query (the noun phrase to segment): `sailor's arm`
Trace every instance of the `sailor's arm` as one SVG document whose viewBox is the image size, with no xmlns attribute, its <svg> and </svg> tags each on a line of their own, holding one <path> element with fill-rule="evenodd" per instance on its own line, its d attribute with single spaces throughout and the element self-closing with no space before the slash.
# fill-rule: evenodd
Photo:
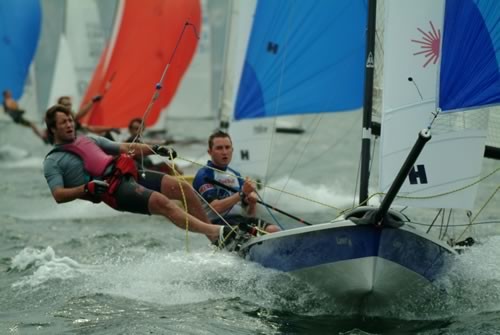
<svg viewBox="0 0 500 335">
<path fill-rule="evenodd" d="M 99 202 L 98 199 L 100 198 L 95 198 L 95 196 L 100 196 L 107 192 L 109 185 L 107 182 L 99 180 L 92 180 L 87 183 L 83 185 L 75 187 L 70 188 L 58 187 L 53 188 L 52 194 L 57 203 L 63 203 L 72 201 L 76 199 L 80 199 L 87 200 L 94 202 Z"/>
<path fill-rule="evenodd" d="M 44 175 L 48 184 L 49 188 L 54 199 L 58 203 L 63 203 L 71 201 L 83 196 L 84 192 L 84 184 L 76 187 L 71 187 L 65 188 L 64 183 L 63 172 L 56 159 L 52 159 L 50 155 L 44 160 Z"/>
<path fill-rule="evenodd" d="M 101 194 L 106 191 L 108 186 L 105 182 L 98 180 L 93 180 L 81 185 L 72 187 L 65 187 L 63 175 L 63 171 L 56 160 L 47 157 L 44 161 L 44 174 L 54 200 L 58 203 L 64 203 L 72 201 L 76 199 L 92 200 L 92 197 L 97 194 Z"/>
<path fill-rule="evenodd" d="M 239 202 L 241 201 L 241 197 L 239 193 L 235 193 L 230 196 L 223 199 L 217 199 L 210 202 L 210 206 L 216 211 L 220 213 L 228 210 L 234 206 Z"/>
<path fill-rule="evenodd" d="M 153 153 L 149 146 L 146 144 L 135 142 L 133 143 L 120 143 L 120 153 L 126 153 L 135 158 L 135 157 L 139 157 L 142 155 L 146 156 L 149 155 L 153 154 Z"/>
<path fill-rule="evenodd" d="M 74 118 L 76 121 L 80 121 L 84 116 L 88 114 L 88 113 L 91 109 L 94 103 L 95 103 L 101 100 L 102 98 L 102 96 L 100 95 L 96 95 L 79 110 L 76 114 Z"/>
<path fill-rule="evenodd" d="M 248 204 L 246 207 L 246 209 L 247 215 L 251 216 L 255 216 L 256 213 L 257 195 L 255 192 L 251 192 L 250 194 L 246 196 L 244 200 Z"/>
<path fill-rule="evenodd" d="M 256 187 L 255 185 L 249 177 L 246 177 L 241 189 L 242 191 L 242 201 L 245 206 L 246 213 L 250 216 L 254 216 L 256 212 L 256 206 L 258 197 L 256 191 Z"/>
<path fill-rule="evenodd" d="M 150 145 L 142 143 L 135 142 L 133 143 L 120 143 L 120 153 L 126 153 L 130 155 L 135 158 L 136 157 L 141 157 L 141 155 L 146 156 L 156 154 L 169 158 L 177 158 L 177 153 L 172 148 L 160 145 Z"/>
<path fill-rule="evenodd" d="M 52 191 L 52 195 L 56 202 L 59 203 L 64 203 L 72 201 L 80 198 L 84 198 L 86 194 L 85 189 L 85 185 L 70 188 L 58 187 L 53 189 Z"/>
<path fill-rule="evenodd" d="M 223 212 L 228 210 L 240 202 L 241 202 L 242 207 L 246 210 L 247 214 L 251 216 L 255 215 L 257 199 L 256 193 L 252 191 L 248 194 L 246 194 L 242 191 L 238 193 L 234 193 L 230 196 L 222 199 L 213 200 L 210 204 L 212 208 L 218 212 Z"/>
</svg>

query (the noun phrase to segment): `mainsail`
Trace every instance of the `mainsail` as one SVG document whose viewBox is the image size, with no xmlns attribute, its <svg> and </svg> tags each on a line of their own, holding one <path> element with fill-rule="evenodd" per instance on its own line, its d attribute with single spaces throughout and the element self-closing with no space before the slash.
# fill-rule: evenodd
<svg viewBox="0 0 500 335">
<path fill-rule="evenodd" d="M 180 0 L 174 1 L 152 0 L 146 2 L 138 0 L 127 0 L 120 2 L 115 26 L 114 37 L 103 53 L 83 101 L 87 101 L 96 94 L 104 94 L 103 100 L 93 108 L 85 122 L 88 124 L 118 127 L 126 127 L 130 119 L 143 116 L 167 65 L 172 60 L 165 76 L 160 94 L 145 121 L 148 126 L 153 125 L 157 120 L 161 110 L 169 104 L 176 90 L 178 85 L 194 54 L 200 32 L 201 11 L 199 0 Z"/>
<path fill-rule="evenodd" d="M 278 116 L 359 110 L 363 104 L 363 98 L 367 10 L 365 1 L 284 1 L 257 1 L 253 20 L 244 20 L 252 26 L 247 43 L 243 47 L 241 38 L 235 48 L 240 50 L 243 60 L 228 59 L 236 68 L 238 76 L 230 78 L 238 85 L 232 101 L 235 101 L 233 119 L 237 122 L 231 122 L 230 130 L 237 150 L 233 160 L 235 166 L 263 177 L 266 173 L 261 170 L 267 166 L 269 152 L 263 148 L 268 148 L 275 126 L 273 118 Z M 225 97 L 224 106 L 233 104 L 226 103 L 232 99 Z M 245 31 L 244 27 L 237 27 L 241 31 Z"/>
<path fill-rule="evenodd" d="M 234 116 L 236 120 L 243 119 L 284 115 L 353 110 L 361 107 L 363 99 L 366 6 L 364 1 L 310 1 L 282 1 L 259 1 L 257 7 L 242 73 Z M 302 29 L 305 25 L 309 29 Z"/>
</svg>

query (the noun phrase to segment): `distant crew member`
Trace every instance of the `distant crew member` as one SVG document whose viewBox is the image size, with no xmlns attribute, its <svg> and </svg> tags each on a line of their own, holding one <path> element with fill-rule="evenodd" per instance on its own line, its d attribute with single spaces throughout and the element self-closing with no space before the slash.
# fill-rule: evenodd
<svg viewBox="0 0 500 335">
<path fill-rule="evenodd" d="M 40 130 L 38 128 L 35 123 L 24 118 L 25 111 L 19 108 L 18 103 L 14 99 L 10 90 L 3 90 L 3 104 L 4 110 L 12 119 L 16 123 L 31 128 L 36 135 L 46 143 L 46 137 L 44 133 Z"/>
</svg>

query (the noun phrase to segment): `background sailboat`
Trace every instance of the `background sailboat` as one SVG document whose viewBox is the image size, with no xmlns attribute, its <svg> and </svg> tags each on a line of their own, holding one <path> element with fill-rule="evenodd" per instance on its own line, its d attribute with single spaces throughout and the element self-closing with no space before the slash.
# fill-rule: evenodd
<svg viewBox="0 0 500 335">
<path fill-rule="evenodd" d="M 119 2 L 115 23 L 115 28 L 110 42 L 105 48 L 83 101 L 87 101 L 96 94 L 105 94 L 105 98 L 91 111 L 85 122 L 90 125 L 99 125 L 125 128 L 133 117 L 143 117 L 154 92 L 156 83 L 160 81 L 161 77 L 175 50 L 175 55 L 170 65 L 158 98 L 145 121 L 147 126 L 153 125 L 158 119 L 161 110 L 169 104 L 181 78 L 192 58 L 197 44 L 201 18 L 199 1 L 150 1 L 146 4 L 137 0 L 127 0 Z M 184 29 L 186 30 L 176 50 L 176 45 Z M 187 21 L 191 25 L 185 27 Z"/>
<path fill-rule="evenodd" d="M 206 121 L 207 124 L 213 124 L 216 116 L 212 103 L 212 66 L 213 62 L 212 58 L 211 33 L 208 14 L 207 1 L 201 1 L 201 28 L 198 43 L 192 61 L 181 79 L 177 90 L 171 102 L 162 112 L 161 116 L 163 120 L 158 126 L 175 131 L 180 122 L 184 121 L 188 125 L 194 122 L 199 122 Z M 189 137 L 189 134 L 180 134 L 177 131 L 176 138 L 183 136 Z"/>
<path fill-rule="evenodd" d="M 28 0 L 18 1 L 8 0 L 0 2 L 0 20 L 2 24 L 0 28 L 0 34 L 2 38 L 0 42 L 0 64 L 2 64 L 2 74 L 0 80 L 0 90 L 4 90 L 8 89 L 12 92 L 14 99 L 19 101 L 23 96 L 26 82 L 30 73 L 30 69 L 39 40 L 41 27 L 41 8 L 39 0 Z M 36 107 L 36 97 L 35 90 L 30 89 L 31 95 L 24 100 L 23 104 L 33 100 Z M 32 117 L 35 113 L 32 105 L 26 106 L 22 105 L 27 112 L 27 117 Z M 29 82 L 30 88 L 35 86 L 31 75 Z"/>
<path fill-rule="evenodd" d="M 66 37 L 65 34 L 60 34 L 58 49 L 54 71 L 47 108 L 54 105 L 61 96 L 69 96 L 75 105 L 78 105 L 80 95 L 79 94 L 77 84 L 77 77 L 70 46 Z"/>
<path fill-rule="evenodd" d="M 105 44 L 105 28 L 102 22 L 98 6 L 98 1 L 94 0 L 88 0 L 86 1 L 66 1 L 65 16 L 65 27 L 64 31 L 71 54 L 76 77 L 77 95 L 73 97 L 73 103 L 76 107 L 82 102 L 82 98 L 86 91 L 95 68 Z"/>
<path fill-rule="evenodd" d="M 10 90 L 21 109 L 25 110 L 24 117 L 37 123 L 42 120 L 38 112 L 38 103 L 37 88 L 33 60 L 39 43 L 42 15 L 40 1 L 36 0 L 10 1 L 0 1 L 0 23 L 0 63 L 2 67 L 2 74 L 0 78 L 0 91 Z M 3 105 L 0 109 L 0 160 L 5 161 L 11 160 L 15 161 L 28 157 L 30 153 L 22 148 L 26 142 L 33 141 L 35 137 L 29 129 L 12 124 L 12 119 L 3 111 Z M 14 143 L 12 135 L 20 133 L 25 135 Z"/>
</svg>

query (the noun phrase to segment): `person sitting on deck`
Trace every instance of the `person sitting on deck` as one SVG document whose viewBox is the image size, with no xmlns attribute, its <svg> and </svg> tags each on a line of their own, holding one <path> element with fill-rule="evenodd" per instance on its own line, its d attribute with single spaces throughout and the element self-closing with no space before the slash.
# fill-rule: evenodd
<svg viewBox="0 0 500 335">
<path fill-rule="evenodd" d="M 232 160 L 233 148 L 231 138 L 227 133 L 221 131 L 217 131 L 210 136 L 208 142 L 208 153 L 212 159 L 207 162 L 207 166 L 201 168 L 197 173 L 193 181 L 193 186 L 207 202 L 204 206 L 209 218 L 213 223 L 223 225 L 225 221 L 232 225 L 239 225 L 254 226 L 259 222 L 265 231 L 269 233 L 276 232 L 280 230 L 279 226 L 263 222 L 255 218 L 256 206 L 258 198 L 254 184 L 247 177 L 244 181 L 240 173 L 228 166 Z M 214 181 L 218 182 L 238 190 L 238 192 L 232 193 L 222 187 L 217 185 Z M 220 213 L 222 219 L 216 214 Z"/>
<path fill-rule="evenodd" d="M 151 147 L 140 143 L 118 143 L 99 136 L 92 138 L 85 135 L 76 135 L 72 112 L 62 105 L 55 105 L 48 109 L 45 118 L 49 136 L 55 147 L 47 155 L 44 161 L 44 174 L 53 197 L 57 203 L 64 203 L 79 199 L 91 201 L 95 203 L 104 202 L 109 206 L 117 210 L 143 214 L 160 214 L 180 228 L 187 228 L 191 231 L 205 234 L 213 242 L 225 241 L 235 235 L 232 228 L 214 226 L 209 220 L 202 207 L 197 195 L 189 184 L 162 173 L 144 170 L 139 172 L 131 156 L 140 154 L 149 155 L 154 153 L 175 158 L 176 154 L 173 149 L 159 145 Z M 187 201 L 188 214 L 170 199 L 182 200 L 184 194 Z"/>
</svg>

